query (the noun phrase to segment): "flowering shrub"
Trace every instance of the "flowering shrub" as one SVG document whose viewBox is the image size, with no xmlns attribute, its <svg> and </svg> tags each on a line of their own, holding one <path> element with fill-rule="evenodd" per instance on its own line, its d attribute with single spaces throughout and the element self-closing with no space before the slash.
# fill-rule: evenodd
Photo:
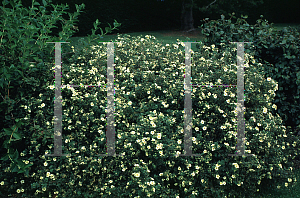
<svg viewBox="0 0 300 198">
<path fill-rule="evenodd" d="M 204 154 L 200 157 L 176 157 L 175 154 L 183 154 L 184 92 L 183 84 L 184 74 L 184 58 L 183 43 L 163 46 L 151 36 L 130 38 L 126 36 L 118 38 L 115 49 L 115 119 L 116 153 L 125 156 L 109 157 L 98 157 L 97 154 L 106 154 L 106 116 L 106 87 L 66 87 L 62 89 L 63 123 L 63 153 L 72 155 L 67 157 L 44 157 L 53 151 L 53 138 L 49 138 L 53 132 L 53 102 L 49 99 L 54 97 L 53 80 L 46 82 L 43 92 L 35 99 L 22 101 L 23 107 L 21 111 L 27 121 L 36 120 L 36 124 L 44 131 L 44 136 L 34 141 L 21 154 L 30 157 L 33 163 L 28 180 L 31 184 L 27 194 L 34 193 L 36 197 L 56 194 L 60 197 L 93 197 L 97 196 L 118 197 L 193 197 L 206 196 L 221 197 L 246 196 L 259 190 L 262 183 L 271 182 L 273 188 L 280 185 L 292 185 L 295 181 L 288 151 L 300 142 L 286 142 L 288 135 L 280 117 L 271 113 L 272 108 L 277 106 L 269 102 L 274 98 L 278 85 L 274 80 L 264 74 L 261 63 L 257 63 L 251 55 L 245 53 L 245 119 L 246 153 L 254 154 L 254 157 L 228 157 L 235 152 L 236 140 L 236 87 L 193 87 L 192 93 L 193 107 L 193 154 Z M 233 84 L 236 80 L 236 47 L 223 44 L 218 48 L 214 45 L 206 46 L 201 43 L 202 53 L 192 52 L 192 84 Z M 88 48 L 78 49 L 70 59 L 71 64 L 63 65 L 62 85 L 105 84 L 107 64 L 106 45 L 98 44 Z M 29 137 L 33 129 L 28 124 L 21 129 Z M 44 119 L 38 119 L 41 114 Z"/>
<path fill-rule="evenodd" d="M 7 160 L 1 163 L 0 190 L 7 193 L 18 193 L 24 197 L 86 197 L 221 197 L 249 196 L 261 189 L 262 184 L 270 182 L 271 188 L 294 185 L 296 182 L 289 154 L 300 143 L 296 141 L 291 142 L 287 139 L 291 134 L 287 133 L 280 117 L 271 113 L 277 106 L 271 103 L 278 88 L 278 83 L 264 73 L 261 63 L 257 62 L 249 53 L 245 53 L 245 141 L 246 153 L 254 154 L 254 157 L 231 157 L 227 154 L 234 154 L 236 145 L 236 126 L 237 122 L 236 97 L 237 88 L 233 87 L 192 87 L 193 113 L 192 127 L 193 137 L 193 154 L 204 154 L 199 157 L 181 157 L 174 154 L 184 154 L 184 76 L 185 72 L 183 43 L 162 45 L 152 36 L 130 38 L 126 36 L 116 40 L 114 69 L 115 83 L 115 121 L 116 153 L 125 155 L 101 157 L 97 155 L 106 153 L 106 109 L 107 98 L 105 86 L 95 87 L 62 87 L 62 124 L 63 154 L 71 154 L 66 157 L 50 157 L 44 155 L 53 153 L 54 103 L 54 66 L 48 66 L 49 72 L 37 77 L 39 84 L 30 84 L 37 93 L 25 95 L 19 98 L 19 106 L 12 109 L 11 113 L 19 118 L 25 124 L 16 126 L 22 137 L 22 147 L 19 158 L 25 165 L 32 165 L 26 169 L 28 174 L 15 173 Z M 219 49 L 214 45 L 206 45 L 199 43 L 201 52 L 192 52 L 192 83 L 202 85 L 227 84 L 235 84 L 237 78 L 235 45 L 220 44 Z M 94 41 L 86 45 L 69 47 L 73 54 L 62 66 L 62 85 L 93 85 L 97 84 L 105 85 L 107 66 L 107 45 Z"/>
</svg>

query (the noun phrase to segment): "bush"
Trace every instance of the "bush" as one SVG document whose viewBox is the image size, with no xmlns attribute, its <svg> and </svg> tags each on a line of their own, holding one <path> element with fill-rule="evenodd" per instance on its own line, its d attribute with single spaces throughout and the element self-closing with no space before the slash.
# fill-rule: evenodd
<svg viewBox="0 0 300 198">
<path fill-rule="evenodd" d="M 1 146 L 0 151 L 1 155 L 0 192 L 0 196 L 6 196 L 10 193 L 23 190 L 25 194 L 32 196 L 30 184 L 34 182 L 29 175 L 29 169 L 37 159 L 30 156 L 23 157 L 21 152 L 26 150 L 32 141 L 41 141 L 40 137 L 46 134 L 43 134 L 42 126 L 35 125 L 36 120 L 29 120 L 24 122 L 25 113 L 21 108 L 22 103 L 26 103 L 30 109 L 37 103 L 36 98 L 45 91 L 45 83 L 53 80 L 53 73 L 51 73 L 51 66 L 46 64 L 53 62 L 53 53 L 54 47 L 49 47 L 46 42 L 65 41 L 72 36 L 74 32 L 71 28 L 84 5 L 76 5 L 77 11 L 73 15 L 69 13 L 70 19 L 64 23 L 63 29 L 58 38 L 48 36 L 57 20 L 66 21 L 61 16 L 68 5 L 64 6 L 55 6 L 51 15 L 46 14 L 47 1 L 43 1 L 43 7 L 39 3 L 33 1 L 30 10 L 23 7 L 21 1 L 9 1 L 4 0 L 2 3 L 0 19 L 1 23 L 0 46 L 1 57 L 0 82 L 0 92 L 3 100 L 0 104 L 1 120 L 0 124 L 1 128 L 0 139 Z M 26 177 L 26 183 L 21 185 L 14 185 L 15 178 L 21 178 Z M 95 29 L 89 39 L 94 38 L 98 23 L 98 19 L 94 25 Z M 21 125 L 25 125 L 29 130 L 23 130 Z M 43 119 L 44 115 L 38 114 L 39 119 Z M 35 112 L 30 112 L 30 116 L 36 115 Z M 106 28 L 106 33 L 112 29 Z M 116 21 L 115 27 L 120 26 Z M 33 103 L 27 103 L 33 100 Z M 62 49 L 65 47 L 63 43 Z"/>
<path fill-rule="evenodd" d="M 207 45 L 216 44 L 217 47 L 221 43 L 238 42 L 254 42 L 250 45 L 246 44 L 245 52 L 252 54 L 255 58 L 255 60 L 264 63 L 271 63 L 269 64 L 263 64 L 264 70 L 268 75 L 278 82 L 279 90 L 277 91 L 273 102 L 278 106 L 278 114 L 282 117 L 285 126 L 296 134 L 296 126 L 300 131 L 300 110 L 299 106 L 300 102 L 300 53 L 299 49 L 300 43 L 299 39 L 300 35 L 296 28 L 285 28 L 280 31 L 275 31 L 271 24 L 269 24 L 267 20 L 258 19 L 256 25 L 249 25 L 246 20 L 248 16 L 240 16 L 243 18 L 238 18 L 235 23 L 230 19 L 236 18 L 233 13 L 227 21 L 223 15 L 221 15 L 221 19 L 208 21 L 208 19 L 203 20 L 206 23 L 201 26 L 203 35 L 206 35 L 206 39 L 204 43 Z M 272 113 L 276 113 L 274 109 Z"/>
<path fill-rule="evenodd" d="M 185 55 L 182 50 L 183 44 L 162 46 L 151 36 L 128 38 L 118 38 L 115 48 L 115 119 L 116 153 L 126 155 L 118 157 L 97 157 L 96 155 L 105 153 L 106 128 L 105 107 L 107 98 L 105 87 L 94 87 L 62 88 L 63 124 L 63 154 L 71 154 L 71 157 L 54 157 L 44 156 L 53 152 L 53 128 L 54 90 L 53 67 L 47 63 L 54 59 L 42 59 L 43 64 L 47 66 L 47 71 L 27 75 L 23 78 L 28 85 L 10 100 L 15 106 L 10 105 L 4 116 L 14 115 L 16 122 L 7 119 L 5 127 L 14 125 L 1 131 L 1 135 L 10 140 L 23 139 L 7 145 L 17 150 L 11 161 L 7 158 L 1 162 L 0 183 L 0 191 L 4 195 L 18 193 L 24 197 L 51 197 L 56 194 L 60 197 L 127 197 L 149 196 L 154 197 L 194 197 L 203 195 L 203 197 L 228 197 L 253 195 L 263 184 L 270 183 L 272 189 L 280 185 L 294 185 L 295 181 L 290 154 L 300 142 L 287 139 L 290 135 L 286 130 L 279 115 L 274 116 L 271 109 L 276 107 L 272 102 L 279 85 L 263 71 L 263 65 L 254 59 L 249 53 L 245 53 L 245 106 L 246 152 L 256 155 L 252 157 L 227 157 L 235 152 L 236 138 L 236 107 L 235 98 L 236 88 L 214 87 L 193 87 L 192 97 L 193 101 L 193 154 L 205 154 L 200 157 L 176 157 L 175 154 L 183 153 L 184 101 L 184 65 Z M 65 49 L 67 53 L 71 52 L 62 68 L 62 84 L 105 84 L 107 67 L 106 45 L 89 40 L 86 44 Z M 234 45 L 221 44 L 219 48 L 213 45 L 207 46 L 200 43 L 201 53 L 192 52 L 192 84 L 236 84 L 236 49 Z M 1 73 L 1 78 L 12 79 L 6 73 Z M 14 170 L 20 162 L 21 170 Z M 11 84 L 15 87 L 19 87 L 17 81 Z M 16 9 L 7 13 L 13 13 L 20 9 Z M 16 74 L 15 79 L 23 79 Z M 50 50 L 44 53 L 52 55 Z M 18 65 L 17 71 L 24 65 Z M 16 35 L 11 36 L 16 40 Z"/>
<path fill-rule="evenodd" d="M 97 157 L 96 155 L 105 153 L 106 127 L 105 123 L 106 87 L 83 87 L 62 89 L 64 154 L 71 154 L 71 157 L 45 157 L 44 154 L 53 152 L 53 138 L 49 138 L 53 132 L 53 102 L 49 99 L 54 97 L 53 80 L 47 81 L 39 97 L 22 101 L 22 114 L 25 120 L 33 120 L 44 134 L 40 138 L 35 132 L 35 138 L 21 154 L 34 163 L 30 170 L 30 176 L 24 179 L 26 184 L 30 183 L 25 194 L 43 197 L 57 193 L 59 197 L 95 197 L 100 195 L 106 197 L 178 197 L 200 197 L 228 197 L 253 195 L 264 184 L 269 182 L 272 189 L 284 184 L 293 185 L 295 181 L 289 156 L 290 152 L 300 142 L 288 142 L 288 134 L 278 114 L 274 116 L 271 112 L 277 106 L 271 103 L 279 84 L 265 74 L 261 63 L 255 61 L 253 56 L 246 53 L 245 77 L 245 106 L 246 152 L 256 155 L 252 157 L 227 157 L 235 152 L 236 138 L 236 105 L 235 100 L 236 88 L 214 87 L 193 87 L 192 97 L 193 101 L 193 154 L 205 154 L 200 157 L 176 157 L 175 154 L 183 153 L 184 99 L 184 91 L 183 84 L 185 55 L 182 50 L 183 44 L 162 46 L 151 36 L 129 38 L 125 34 L 125 38 L 119 37 L 115 49 L 115 119 L 116 153 L 126 155 L 115 157 Z M 206 46 L 200 43 L 202 52 L 192 52 L 192 74 L 193 84 L 234 84 L 236 80 L 236 49 L 234 45 Z M 76 49 L 68 64 L 63 66 L 62 85 L 73 84 L 105 84 L 107 67 L 106 46 L 101 44 Z M 28 125 L 22 127 L 25 137 L 32 137 L 33 128 Z M 9 185 L 14 181 L 19 183 L 12 188 L 21 188 L 19 178 L 11 181 L 5 180 L 5 185 Z"/>
</svg>

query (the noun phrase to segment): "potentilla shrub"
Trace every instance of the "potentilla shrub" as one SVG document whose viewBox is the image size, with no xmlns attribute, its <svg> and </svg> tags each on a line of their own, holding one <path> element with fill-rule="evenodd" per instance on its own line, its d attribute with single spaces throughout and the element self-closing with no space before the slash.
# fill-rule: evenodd
<svg viewBox="0 0 300 198">
<path fill-rule="evenodd" d="M 184 154 L 184 98 L 185 52 L 183 43 L 161 45 L 154 37 L 148 35 L 143 38 L 125 35 L 114 41 L 114 68 L 115 88 L 114 103 L 115 139 L 116 153 L 124 156 L 115 156 L 99 157 L 98 154 L 106 154 L 106 120 L 107 90 L 105 86 L 85 87 L 62 87 L 62 125 L 63 153 L 72 155 L 65 157 L 50 157 L 44 155 L 53 153 L 53 136 L 54 120 L 53 115 L 54 79 L 45 83 L 39 96 L 30 100 L 22 102 L 23 106 L 22 112 L 25 120 L 34 120 L 44 135 L 36 139 L 22 153 L 33 163 L 30 170 L 31 188 L 22 194 L 29 195 L 33 192 L 35 197 L 53 196 L 62 197 L 209 197 L 248 197 L 263 190 L 262 184 L 269 183 L 268 188 L 287 187 L 294 185 L 296 181 L 289 155 L 290 150 L 298 146 L 299 142 L 288 142 L 288 134 L 279 115 L 270 113 L 277 106 L 271 103 L 278 88 L 277 82 L 265 74 L 260 63 L 247 53 L 245 53 L 244 83 L 245 103 L 245 153 L 255 155 L 246 157 L 232 157 L 227 155 L 236 153 L 237 121 L 237 87 L 192 87 L 192 103 L 193 115 L 192 124 L 193 154 L 204 154 L 198 157 L 174 156 L 178 154 Z M 220 44 L 219 49 L 214 45 L 206 46 L 200 42 L 201 52 L 192 52 L 192 84 L 209 85 L 237 85 L 236 45 Z M 107 45 L 102 43 L 88 47 L 79 48 L 73 47 L 75 54 L 69 59 L 70 64 L 62 64 L 62 85 L 105 85 L 107 81 Z M 21 128 L 28 138 L 32 133 L 33 128 L 28 125 Z M 21 178 L 15 180 L 19 187 Z M 5 180 L 6 185 L 13 181 Z M 39 119 L 38 115 L 43 115 L 43 119 Z"/>
</svg>

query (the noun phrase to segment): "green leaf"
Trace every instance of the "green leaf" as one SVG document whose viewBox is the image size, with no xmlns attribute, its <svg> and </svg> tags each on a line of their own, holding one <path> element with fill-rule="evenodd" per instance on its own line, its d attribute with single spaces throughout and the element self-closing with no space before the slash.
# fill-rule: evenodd
<svg viewBox="0 0 300 198">
<path fill-rule="evenodd" d="M 286 40 L 284 40 L 279 44 L 286 44 Z"/>
<path fill-rule="evenodd" d="M 5 161 L 9 159 L 8 154 L 6 154 L 1 158 L 1 160 Z"/>
<path fill-rule="evenodd" d="M 14 132 L 13 135 L 13 137 L 17 139 L 17 140 L 22 139 L 21 135 L 18 133 Z"/>
<path fill-rule="evenodd" d="M 4 128 L 4 130 L 6 135 L 11 135 L 12 133 L 12 129 L 8 128 Z"/>
<path fill-rule="evenodd" d="M 4 75 L 6 80 L 9 80 L 11 76 L 11 75 L 7 73 Z"/>
<path fill-rule="evenodd" d="M 109 27 L 105 27 L 106 34 L 107 33 L 111 33 L 111 31 Z"/>
<path fill-rule="evenodd" d="M 19 128 L 21 125 L 25 124 L 21 121 L 22 120 L 16 119 L 16 123 L 17 121 L 16 126 Z"/>
<path fill-rule="evenodd" d="M 12 163 L 11 172 L 18 172 L 19 169 L 18 168 L 16 164 L 17 163 Z"/>
<path fill-rule="evenodd" d="M 12 132 L 14 132 L 14 133 L 18 131 L 18 127 L 15 125 L 12 127 L 11 128 Z"/>
<path fill-rule="evenodd" d="M 3 144 L 3 148 L 9 149 L 8 148 L 8 144 L 10 140 L 8 139 L 9 140 L 5 140 Z"/>
<path fill-rule="evenodd" d="M 19 154 L 17 150 L 16 150 L 13 155 L 13 157 L 12 155 L 13 160 L 17 160 L 19 156 Z"/>
<path fill-rule="evenodd" d="M 25 171 L 26 176 L 29 177 L 29 170 L 27 168 Z"/>
<path fill-rule="evenodd" d="M 34 2 L 33 5 L 35 8 L 35 5 L 41 5 L 37 2 Z"/>
<path fill-rule="evenodd" d="M 115 27 L 117 27 L 121 26 L 121 23 L 118 23 L 115 19 L 115 22 L 113 23 Z"/>
<path fill-rule="evenodd" d="M 32 164 L 28 164 L 23 167 L 26 169 L 30 167 L 34 165 Z"/>
<path fill-rule="evenodd" d="M 25 164 L 22 160 L 18 159 L 17 161 L 16 159 L 16 162 L 20 167 L 22 170 L 25 166 Z"/>
<path fill-rule="evenodd" d="M 16 4 L 15 4 L 14 0 L 12 1 L 10 0 L 10 3 L 13 8 L 14 8 Z"/>
</svg>

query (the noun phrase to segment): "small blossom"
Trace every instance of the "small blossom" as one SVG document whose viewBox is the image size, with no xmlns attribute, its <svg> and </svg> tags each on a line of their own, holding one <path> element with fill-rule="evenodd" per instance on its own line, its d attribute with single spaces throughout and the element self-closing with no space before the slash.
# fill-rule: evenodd
<svg viewBox="0 0 300 198">
<path fill-rule="evenodd" d="M 133 173 L 135 177 L 140 177 L 140 173 L 139 172 L 137 173 Z"/>
<path fill-rule="evenodd" d="M 233 163 L 233 165 L 236 167 L 234 168 L 239 168 L 239 165 L 237 163 Z"/>
</svg>

